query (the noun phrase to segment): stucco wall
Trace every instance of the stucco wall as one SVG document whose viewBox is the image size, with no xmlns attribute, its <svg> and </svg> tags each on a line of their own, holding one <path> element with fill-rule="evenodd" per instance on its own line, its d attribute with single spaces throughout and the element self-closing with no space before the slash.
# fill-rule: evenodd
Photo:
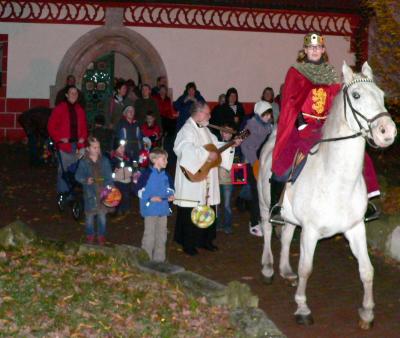
<svg viewBox="0 0 400 338">
<path fill-rule="evenodd" d="M 86 32 L 95 28 L 94 26 L 75 25 L 37 24 L 10 23 L 0 23 L 0 31 L 4 34 L 9 34 L 8 59 L 8 77 L 7 98 L 43 98 L 48 99 L 50 94 L 49 87 L 54 84 L 59 65 L 64 55 L 73 42 Z"/>
<path fill-rule="evenodd" d="M 170 87 L 173 88 L 174 96 L 179 95 L 187 82 L 195 80 L 207 100 L 215 101 L 218 94 L 224 91 L 230 86 L 237 86 L 241 101 L 254 101 L 258 98 L 263 87 L 271 84 L 276 91 L 283 81 L 286 70 L 294 61 L 297 51 L 301 45 L 302 36 L 294 34 L 222 31 L 141 27 L 132 28 L 149 40 L 163 58 L 168 74 Z M 83 34 L 97 27 L 95 26 L 43 24 L 0 23 L 1 34 L 9 34 L 7 98 L 49 98 L 49 87 L 54 84 L 59 64 L 69 47 Z M 353 55 L 348 53 L 350 42 L 345 37 L 327 37 L 328 49 L 332 63 L 338 68 L 344 60 L 353 64 Z"/>
</svg>

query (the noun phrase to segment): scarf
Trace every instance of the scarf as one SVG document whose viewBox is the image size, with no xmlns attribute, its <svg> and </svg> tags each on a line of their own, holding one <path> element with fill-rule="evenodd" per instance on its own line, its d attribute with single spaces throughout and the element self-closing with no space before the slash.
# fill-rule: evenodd
<svg viewBox="0 0 400 338">
<path fill-rule="evenodd" d="M 292 66 L 302 74 L 314 84 L 324 84 L 328 85 L 336 83 L 339 83 L 339 77 L 335 70 L 333 66 L 325 62 L 320 63 L 308 62 L 303 63 L 297 63 Z"/>
<path fill-rule="evenodd" d="M 72 143 L 76 143 L 78 140 L 78 123 L 77 114 L 75 108 L 75 104 L 71 104 L 68 100 L 67 102 L 69 114 L 70 130 L 70 138 Z"/>
</svg>

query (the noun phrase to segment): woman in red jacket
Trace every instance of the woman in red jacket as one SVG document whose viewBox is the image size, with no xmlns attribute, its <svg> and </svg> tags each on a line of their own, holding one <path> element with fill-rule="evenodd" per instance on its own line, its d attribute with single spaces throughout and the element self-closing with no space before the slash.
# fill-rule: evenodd
<svg viewBox="0 0 400 338">
<path fill-rule="evenodd" d="M 162 121 L 163 141 L 163 148 L 167 151 L 168 155 L 168 168 L 174 167 L 176 160 L 176 156 L 173 150 L 173 147 L 176 136 L 176 127 L 178 114 L 173 107 L 172 101 L 168 95 L 168 89 L 166 85 L 162 84 L 159 87 L 159 92 L 152 96 L 157 103 L 160 113 Z"/>
<path fill-rule="evenodd" d="M 341 87 L 338 76 L 333 66 L 328 63 L 328 56 L 326 52 L 324 37 L 318 33 L 313 32 L 305 35 L 303 48 L 299 53 L 296 63 L 288 70 L 283 88 L 280 117 L 278 123 L 276 142 L 273 153 L 271 184 L 271 223 L 282 224 L 283 220 L 280 216 L 279 200 L 291 172 L 293 163 L 299 169 L 294 171 L 299 172 L 304 164 L 308 153 L 315 143 L 321 139 L 321 130 L 334 99 Z M 371 175 L 365 175 L 369 196 L 376 196 L 379 192 L 376 176 L 371 161 L 365 161 L 365 170 Z M 373 217 L 378 216 L 369 214 L 368 217 Z"/>
<path fill-rule="evenodd" d="M 62 171 L 61 164 L 66 171 L 67 167 L 77 160 L 77 153 L 84 148 L 88 134 L 86 118 L 86 115 L 83 109 L 77 101 L 79 96 L 78 89 L 72 85 L 66 88 L 66 100 L 55 107 L 50 116 L 48 123 L 48 131 L 60 154 L 60 159 L 58 168 L 57 189 L 58 193 L 63 193 L 68 192 L 68 187 L 62 177 Z"/>
</svg>

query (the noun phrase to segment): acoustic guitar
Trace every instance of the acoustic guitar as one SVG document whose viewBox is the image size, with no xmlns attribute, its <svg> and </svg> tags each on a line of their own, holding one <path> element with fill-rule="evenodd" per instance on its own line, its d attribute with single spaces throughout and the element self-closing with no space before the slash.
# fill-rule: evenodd
<svg viewBox="0 0 400 338">
<path fill-rule="evenodd" d="M 224 151 L 230 147 L 235 143 L 235 139 L 244 139 L 250 135 L 250 130 L 243 130 L 231 141 L 219 148 L 217 148 L 214 144 L 210 144 L 204 145 L 205 149 L 210 152 L 216 152 L 219 156 L 213 161 L 206 161 L 202 166 L 196 173 L 192 173 L 181 166 L 180 167 L 183 173 L 188 180 L 192 182 L 199 182 L 205 180 L 209 172 L 212 168 L 220 166 L 222 160 L 220 154 Z"/>
</svg>

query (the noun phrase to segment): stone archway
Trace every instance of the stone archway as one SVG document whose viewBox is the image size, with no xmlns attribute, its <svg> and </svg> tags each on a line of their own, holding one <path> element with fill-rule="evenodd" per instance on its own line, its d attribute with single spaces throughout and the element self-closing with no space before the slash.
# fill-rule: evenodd
<svg viewBox="0 0 400 338">
<path fill-rule="evenodd" d="M 158 76 L 163 75 L 167 76 L 166 69 L 160 56 L 156 50 L 147 39 L 138 33 L 130 29 L 123 27 L 114 27 L 104 26 L 88 32 L 81 37 L 72 45 L 64 56 L 57 73 L 55 85 L 50 88 L 50 99 L 53 104 L 57 91 L 65 86 L 67 76 L 70 74 L 74 75 L 77 80 L 78 87 L 81 87 L 81 80 L 89 63 L 96 59 L 96 58 L 112 51 L 122 54 L 130 60 L 135 66 L 140 74 L 143 83 L 154 84 Z"/>
</svg>

